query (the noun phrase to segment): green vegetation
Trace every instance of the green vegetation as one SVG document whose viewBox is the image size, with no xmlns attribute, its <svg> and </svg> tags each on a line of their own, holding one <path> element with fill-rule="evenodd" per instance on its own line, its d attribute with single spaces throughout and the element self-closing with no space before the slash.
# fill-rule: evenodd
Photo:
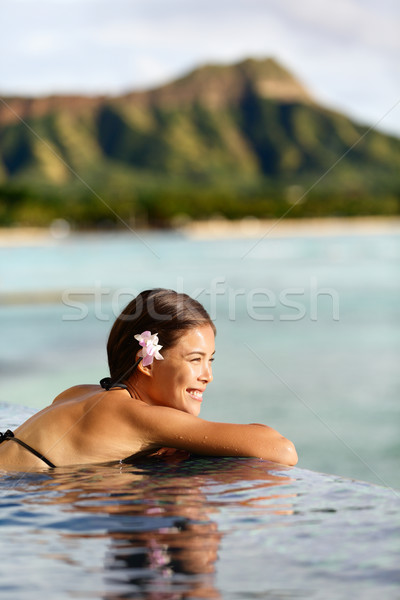
<svg viewBox="0 0 400 600">
<path fill-rule="evenodd" d="M 343 115 L 327 110 L 311 101 L 295 80 L 275 62 L 250 60 L 230 67 L 205 67 L 163 88 L 113 99 L 101 99 L 89 105 L 84 99 L 56 99 L 45 109 L 28 112 L 23 116 L 31 129 L 18 121 L 3 123 L 0 130 L 0 225 L 46 225 L 56 218 L 65 218 L 78 227 L 102 227 L 118 225 L 121 219 L 135 225 L 168 226 L 186 218 L 203 219 L 217 214 L 233 219 L 251 215 L 262 218 L 279 217 L 289 210 L 291 217 L 400 214 L 400 140 L 355 124 Z M 276 89 L 283 85 L 281 97 L 276 97 Z"/>
</svg>

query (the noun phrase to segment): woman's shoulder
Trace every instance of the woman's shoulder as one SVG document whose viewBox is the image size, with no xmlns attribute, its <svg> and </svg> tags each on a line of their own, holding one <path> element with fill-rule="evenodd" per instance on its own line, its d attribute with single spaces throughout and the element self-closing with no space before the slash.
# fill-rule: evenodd
<svg viewBox="0 0 400 600">
<path fill-rule="evenodd" d="M 67 389 L 62 392 L 54 398 L 52 404 L 62 402 L 73 400 L 79 400 L 93 395 L 102 391 L 100 385 L 90 384 L 78 384 Z"/>
</svg>

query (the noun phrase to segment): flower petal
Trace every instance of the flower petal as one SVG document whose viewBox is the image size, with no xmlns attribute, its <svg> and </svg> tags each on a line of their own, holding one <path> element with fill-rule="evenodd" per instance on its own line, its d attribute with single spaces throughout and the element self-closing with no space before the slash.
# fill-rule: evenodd
<svg viewBox="0 0 400 600">
<path fill-rule="evenodd" d="M 153 361 L 153 357 L 148 355 L 144 357 L 142 362 L 143 366 L 147 366 L 151 364 Z"/>
<path fill-rule="evenodd" d="M 140 334 L 136 334 L 134 337 L 139 343 L 142 348 L 139 354 L 143 359 L 143 365 L 147 366 L 152 363 L 154 357 L 158 360 L 163 360 L 163 358 L 159 351 L 163 347 L 158 344 L 158 333 L 153 334 L 149 331 L 145 331 Z"/>
</svg>

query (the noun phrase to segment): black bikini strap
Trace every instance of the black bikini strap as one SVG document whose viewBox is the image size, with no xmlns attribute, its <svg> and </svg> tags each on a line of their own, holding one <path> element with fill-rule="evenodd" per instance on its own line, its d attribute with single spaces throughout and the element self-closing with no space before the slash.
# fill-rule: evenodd
<svg viewBox="0 0 400 600">
<path fill-rule="evenodd" d="M 56 466 L 49 460 L 43 455 L 27 444 L 18 438 L 16 438 L 11 430 L 7 430 L 4 434 L 0 433 L 0 443 L 7 440 L 11 440 L 17 443 L 26 449 L 44 462 L 50 467 L 55 468 Z"/>
<path fill-rule="evenodd" d="M 101 379 L 99 383 L 101 387 L 107 391 L 108 391 L 111 389 L 112 385 L 112 381 L 110 377 L 106 377 L 102 379 Z"/>
<path fill-rule="evenodd" d="M 99 383 L 102 388 L 108 391 L 114 388 L 119 388 L 126 389 L 130 394 L 132 396 L 128 388 L 125 384 L 118 382 L 113 383 L 111 377 L 106 377 L 101 379 Z M 130 367 L 123 377 L 125 380 L 130 376 L 137 367 L 141 361 L 143 357 L 139 357 L 137 361 Z"/>
<path fill-rule="evenodd" d="M 100 380 L 100 386 L 107 391 L 108 391 L 115 388 L 121 388 L 126 390 L 129 392 L 130 396 L 131 394 L 128 388 L 125 384 L 116 382 L 114 385 L 110 377 L 107 377 Z"/>
<path fill-rule="evenodd" d="M 12 439 L 14 436 L 13 432 L 10 430 L 8 430 L 4 433 L 0 432 L 0 443 L 9 439 Z"/>
</svg>

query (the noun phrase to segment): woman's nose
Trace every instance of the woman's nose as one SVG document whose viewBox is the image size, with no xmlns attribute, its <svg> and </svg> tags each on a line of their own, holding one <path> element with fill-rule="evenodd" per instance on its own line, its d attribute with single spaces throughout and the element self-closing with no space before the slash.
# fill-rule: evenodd
<svg viewBox="0 0 400 600">
<path fill-rule="evenodd" d="M 201 379 L 206 382 L 209 383 L 213 380 L 212 369 L 212 368 L 211 364 L 205 364 L 201 374 Z"/>
</svg>

